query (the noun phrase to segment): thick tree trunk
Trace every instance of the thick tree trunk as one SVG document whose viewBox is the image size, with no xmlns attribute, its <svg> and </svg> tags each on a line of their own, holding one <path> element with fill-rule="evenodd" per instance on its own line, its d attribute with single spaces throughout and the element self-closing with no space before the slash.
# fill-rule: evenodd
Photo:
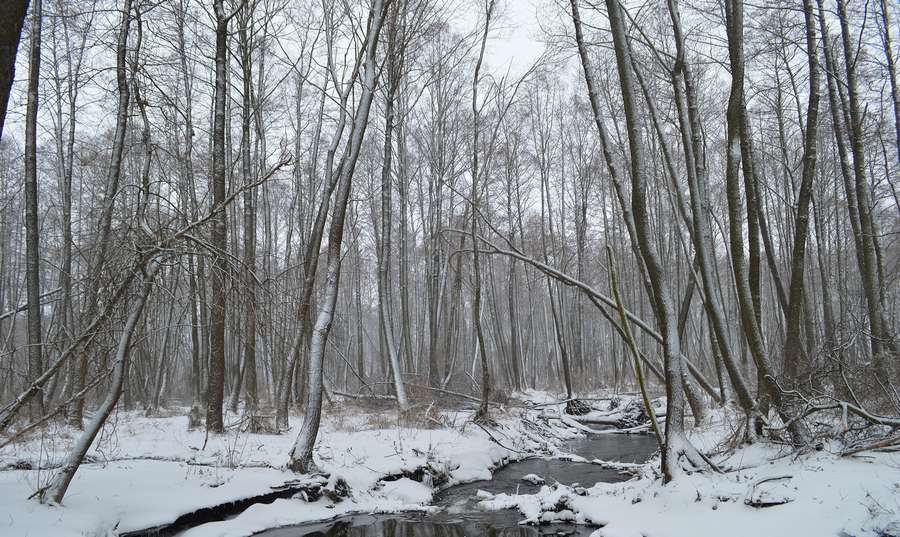
<svg viewBox="0 0 900 537">
<path fill-rule="evenodd" d="M 693 84 L 685 57 L 684 40 L 677 0 L 669 0 L 669 9 L 676 40 L 677 52 L 672 77 L 682 134 L 682 140 L 687 166 L 687 177 L 690 194 L 692 237 L 704 294 L 704 304 L 718 348 L 741 407 L 749 416 L 754 410 L 756 405 L 729 343 L 729 334 L 716 283 L 713 279 L 714 266 L 708 247 L 713 244 L 708 218 L 709 209 L 707 195 L 705 158 L 697 110 L 696 97 L 693 92 Z"/>
<path fill-rule="evenodd" d="M 245 324 L 243 338 L 243 383 L 246 396 L 246 410 L 251 414 L 256 411 L 258 404 L 256 350 L 257 317 L 256 308 L 256 189 L 247 189 L 243 195 L 244 210 L 243 259 L 245 302 Z M 247 4 L 240 16 L 239 36 L 243 85 L 242 108 L 242 142 L 241 146 L 242 180 L 244 185 L 250 184 L 254 179 L 251 169 L 250 144 L 251 98 L 252 65 L 251 44 L 248 35 L 248 26 L 252 17 L 251 6 Z"/>
<path fill-rule="evenodd" d="M 616 61 L 627 129 L 631 171 L 631 206 L 639 252 L 645 266 L 653 291 L 654 312 L 662 335 L 665 360 L 666 394 L 668 403 L 665 428 L 666 434 L 665 448 L 662 452 L 662 470 L 665 481 L 670 481 L 680 473 L 679 458 L 683 455 L 692 456 L 693 449 L 684 434 L 684 390 L 685 374 L 677 328 L 676 312 L 666 278 L 650 236 L 646 202 L 646 183 L 644 150 L 635 99 L 627 38 L 621 7 L 616 0 L 607 0 L 606 4 L 616 56 Z"/>
<path fill-rule="evenodd" d="M 877 370 L 883 374 L 885 366 L 884 355 L 885 343 L 892 344 L 891 335 L 886 330 L 886 321 L 884 315 L 883 290 L 881 283 L 881 265 L 878 254 L 878 239 L 875 223 L 872 217 L 873 203 L 867 178 L 864 139 L 863 111 L 861 110 L 856 73 L 856 65 L 858 54 L 855 48 L 857 41 L 850 33 L 845 0 L 837 0 L 837 14 L 840 25 L 843 47 L 849 117 L 847 132 L 849 137 L 852 157 L 854 184 L 859 222 L 860 270 L 868 310 L 871 333 L 870 341 L 872 356 Z"/>
<path fill-rule="evenodd" d="M 40 376 L 43 368 L 42 347 L 42 317 L 40 299 L 40 259 L 38 207 L 37 156 L 37 117 L 39 101 L 39 87 L 41 54 L 42 0 L 34 0 L 32 8 L 25 135 L 24 182 L 25 209 L 26 257 L 25 267 L 26 275 L 28 366 L 28 379 L 33 380 Z M 41 391 L 32 400 L 31 414 L 34 420 L 43 416 L 44 408 L 44 396 Z"/>
<path fill-rule="evenodd" d="M 210 271 L 209 358 L 207 389 L 206 427 L 208 432 L 219 433 L 224 432 L 223 406 L 225 382 L 225 322 L 227 303 L 226 285 L 228 280 L 227 249 L 227 215 L 225 210 L 217 210 L 211 222 L 210 243 L 212 249 L 213 263 Z M 226 194 L 226 167 L 225 138 L 228 49 L 228 26 L 229 18 L 225 13 L 223 0 L 215 0 L 213 5 L 216 25 L 215 36 L 215 75 L 212 138 L 212 158 L 210 182 L 212 193 L 212 208 L 220 208 L 224 202 Z"/>
<path fill-rule="evenodd" d="M 743 331 L 755 363 L 765 383 L 766 391 L 785 421 L 790 423 L 790 431 L 796 443 L 804 443 L 808 435 L 801 420 L 792 420 L 792 415 L 787 409 L 772 366 L 768 357 L 754 310 L 752 294 L 744 254 L 739 176 L 741 156 L 741 118 L 744 113 L 743 9 L 742 0 L 729 0 L 726 4 L 726 17 L 732 80 L 727 112 L 726 153 L 726 189 L 728 205 L 730 250 Z"/>
<path fill-rule="evenodd" d="M 810 91 L 807 108 L 807 118 L 805 131 L 802 175 L 795 216 L 788 309 L 786 321 L 786 333 L 784 345 L 784 374 L 790 384 L 796 382 L 800 367 L 804 354 L 800 339 L 802 309 L 804 302 L 804 289 L 806 246 L 809 224 L 809 209 L 816 168 L 818 123 L 818 112 L 820 95 L 819 84 L 818 49 L 816 37 L 815 18 L 811 0 L 803 0 Z"/>
</svg>

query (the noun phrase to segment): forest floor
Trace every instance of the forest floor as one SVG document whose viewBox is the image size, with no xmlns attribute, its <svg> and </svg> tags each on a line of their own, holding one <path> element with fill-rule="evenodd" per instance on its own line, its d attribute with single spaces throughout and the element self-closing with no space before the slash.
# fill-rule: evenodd
<svg viewBox="0 0 900 537">
<path fill-rule="evenodd" d="M 483 509 L 517 508 L 526 523 L 542 524 L 571 519 L 599 527 L 592 537 L 755 537 L 763 536 L 818 537 L 900 537 L 900 453 L 863 452 L 853 456 L 840 456 L 840 445 L 825 443 L 817 450 L 799 453 L 791 447 L 765 442 L 733 447 L 732 440 L 736 419 L 717 409 L 705 425 L 690 432 L 691 442 L 714 460 L 721 472 L 686 472 L 667 485 L 661 483 L 658 456 L 632 471 L 636 476 L 627 482 L 597 484 L 587 490 L 563 486 L 545 486 L 536 494 L 486 496 L 479 506 Z"/>
<path fill-rule="evenodd" d="M 839 457 L 825 444 L 822 450 L 799 455 L 785 447 L 761 443 L 725 451 L 735 420 L 718 410 L 705 425 L 692 431 L 692 442 L 712 456 L 724 472 L 686 474 L 664 487 L 658 478 L 658 458 L 628 469 L 636 478 L 623 483 L 600 483 L 588 489 L 546 486 L 534 495 L 496 495 L 481 502 L 484 509 L 515 507 L 532 523 L 572 519 L 599 526 L 597 537 L 651 536 L 655 537 L 758 536 L 871 536 L 900 535 L 900 453 L 863 453 L 853 457 Z M 62 506 L 44 506 L 27 498 L 48 481 L 78 434 L 60 424 L 0 450 L 0 535 L 29 537 L 110 536 L 172 523 L 178 517 L 201 509 L 268 493 L 299 478 L 283 468 L 301 421 L 292 416 L 292 430 L 282 435 L 242 433 L 237 415 L 228 416 L 237 425 L 224 434 L 207 436 L 202 429 L 188 431 L 183 408 L 168 416 L 146 417 L 142 413 L 121 411 L 113 416 L 89 453 L 90 459 L 76 475 Z M 266 505 L 255 505 L 228 521 L 204 524 L 186 533 L 190 536 L 245 536 L 267 528 L 333 518 L 345 514 L 429 509 L 435 484 L 420 471 L 448 479 L 444 485 L 486 479 L 499 466 L 530 455 L 559 456 L 566 440 L 581 434 L 569 419 L 552 419 L 562 405 L 531 408 L 515 404 L 497 412 L 497 426 L 487 430 L 471 422 L 471 410 L 431 412 L 417 423 L 398 421 L 396 411 L 384 408 L 364 408 L 347 401 L 326 412 L 315 451 L 321 470 L 344 479 L 351 490 L 349 498 L 339 502 L 323 497 L 298 509 L 296 500 L 280 499 Z M 530 393 L 531 401 L 547 402 L 548 394 Z"/>
<path fill-rule="evenodd" d="M 79 469 L 61 506 L 45 506 L 28 497 L 48 483 L 79 433 L 60 423 L 0 450 L 0 535 L 37 537 L 108 536 L 169 524 L 182 515 L 204 508 L 268 493 L 301 477 L 284 468 L 303 419 L 292 415 L 290 431 L 282 434 L 250 434 L 236 425 L 221 435 L 206 435 L 203 429 L 187 430 L 187 409 L 173 409 L 170 416 L 145 417 L 141 411 L 115 412 L 88 453 L 89 460 Z M 320 470 L 343 478 L 352 490 L 351 498 L 337 503 L 324 498 L 296 510 L 296 501 L 278 500 L 272 505 L 252 508 L 223 531 L 230 535 L 246 535 L 270 527 L 324 519 L 352 512 L 392 512 L 425 508 L 432 498 L 432 487 L 401 476 L 427 466 L 434 474 L 445 474 L 451 484 L 490 478 L 492 469 L 526 455 L 555 453 L 560 442 L 579 434 L 562 426 L 546 437 L 547 429 L 536 429 L 510 410 L 498 415 L 497 425 L 489 434 L 471 421 L 471 410 L 431 412 L 444 426 L 428 421 L 429 428 L 400 421 L 394 409 L 364 408 L 347 401 L 326 410 L 315 451 Z M 214 524 L 206 524 L 207 534 L 222 535 Z M 241 417 L 230 413 L 225 421 L 237 424 Z M 396 481 L 378 483 L 386 477 Z"/>
</svg>

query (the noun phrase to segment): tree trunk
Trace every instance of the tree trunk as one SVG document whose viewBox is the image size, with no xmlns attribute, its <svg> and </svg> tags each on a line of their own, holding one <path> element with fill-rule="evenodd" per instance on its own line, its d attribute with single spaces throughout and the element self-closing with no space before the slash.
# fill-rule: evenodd
<svg viewBox="0 0 900 537">
<path fill-rule="evenodd" d="M 378 258 L 378 300 L 380 329 L 387 353 L 399 410 L 406 411 L 409 405 L 403 381 L 400 359 L 395 342 L 390 292 L 391 284 L 390 271 L 392 224 L 392 169 L 394 114 L 395 101 L 399 83 L 400 71 L 402 67 L 396 59 L 397 52 L 398 24 L 397 15 L 399 10 L 394 6 L 388 25 L 388 48 L 386 53 L 387 91 L 385 106 L 385 128 L 381 177 L 381 197 L 379 253 Z"/>
<path fill-rule="evenodd" d="M 789 383 L 795 383 L 804 354 L 800 340 L 801 318 L 804 301 L 804 289 L 806 246 L 809 224 L 809 208 L 816 168 L 818 123 L 818 111 L 820 95 L 819 86 L 818 50 L 816 38 L 815 19 L 811 0 L 803 0 L 810 89 L 807 108 L 807 118 L 805 130 L 802 175 L 795 216 L 788 309 L 786 321 L 786 335 L 784 345 L 784 373 Z"/>
<path fill-rule="evenodd" d="M 742 326 L 753 359 L 765 382 L 766 390 L 775 406 L 785 421 L 790 423 L 790 431 L 795 441 L 802 444 L 808 436 L 801 420 L 791 420 L 791 415 L 787 410 L 764 344 L 759 326 L 756 321 L 745 258 L 742 233 L 742 211 L 738 178 L 741 158 L 741 116 L 745 114 L 744 105 L 743 11 L 742 0 L 728 0 L 726 4 L 726 19 L 732 79 L 727 112 L 726 153 L 726 186 L 729 220 L 730 249 Z"/>
<path fill-rule="evenodd" d="M 141 316 L 148 297 L 152 289 L 154 278 L 160 266 L 156 260 L 150 260 L 142 280 L 140 294 L 128 317 L 118 341 L 110 386 L 106 397 L 75 444 L 65 463 L 58 471 L 49 485 L 39 496 L 42 502 L 61 504 L 68 488 L 88 450 L 108 417 L 114 409 L 121 395 L 125 383 L 131 346 L 131 340 Z"/>
<path fill-rule="evenodd" d="M 243 267 L 244 272 L 245 316 L 243 359 L 243 382 L 246 395 L 246 411 L 252 414 L 256 411 L 258 404 L 256 352 L 257 315 L 256 308 L 256 189 L 248 189 L 243 193 L 244 219 L 243 250 L 244 254 Z M 243 85 L 242 116 L 242 142 L 241 146 L 242 180 L 244 185 L 250 184 L 254 178 L 251 171 L 250 146 L 251 94 L 252 65 L 251 44 L 248 35 L 248 26 L 252 17 L 252 5 L 246 3 L 240 16 L 239 36 Z"/>
<path fill-rule="evenodd" d="M 653 308 L 663 340 L 668 408 L 665 429 L 666 439 L 661 462 L 665 482 L 671 481 L 681 472 L 679 459 L 683 456 L 695 467 L 702 469 L 704 462 L 684 434 L 684 387 L 686 380 L 686 373 L 677 330 L 677 315 L 668 282 L 659 259 L 659 255 L 651 240 L 646 202 L 646 166 L 641 127 L 638 117 L 629 49 L 622 10 L 617 0 L 606 0 L 607 9 L 616 56 L 616 61 L 627 129 L 631 174 L 631 203 L 638 250 L 646 268 L 653 292 Z"/>
<path fill-rule="evenodd" d="M 677 52 L 672 80 L 680 122 L 686 161 L 692 220 L 692 236 L 704 293 L 704 304 L 711 327 L 715 334 L 715 340 L 741 407 L 748 416 L 754 411 L 755 403 L 729 343 L 729 336 L 723 310 L 713 277 L 713 263 L 707 246 L 713 244 L 708 218 L 709 209 L 707 195 L 705 160 L 693 84 L 685 57 L 684 42 L 677 0 L 669 0 L 669 9 L 676 40 Z"/>
<path fill-rule="evenodd" d="M 211 225 L 210 238 L 213 260 L 210 272 L 209 359 L 207 389 L 206 427 L 208 432 L 219 433 L 224 432 L 223 406 L 225 382 L 225 325 L 227 294 L 226 286 L 228 269 L 227 262 L 227 213 L 222 206 L 226 195 L 226 168 L 225 137 L 228 52 L 228 27 L 229 17 L 224 13 L 224 0 L 214 0 L 215 23 L 215 75 L 212 138 L 212 158 L 210 183 L 212 192 L 212 207 L 222 209 L 215 212 Z"/>
<path fill-rule="evenodd" d="M 878 240 L 874 222 L 871 215 L 873 206 L 866 173 L 866 160 L 864 148 L 864 139 L 863 112 L 860 108 L 856 75 L 856 63 L 858 55 L 854 48 L 855 40 L 850 33 L 845 0 L 837 0 L 837 13 L 840 26 L 843 46 L 849 116 L 849 122 L 847 126 L 853 160 L 854 184 L 859 222 L 860 268 L 871 328 L 871 350 L 876 369 L 883 374 L 885 365 L 883 353 L 885 343 L 891 343 L 891 334 L 887 333 L 884 315 L 883 293 L 881 283 L 881 265 L 878 258 Z"/>
<path fill-rule="evenodd" d="M 362 89 L 344 157 L 339 165 L 338 190 L 329 231 L 325 295 L 312 335 L 310 346 L 306 409 L 303 424 L 290 453 L 288 466 L 294 471 L 300 473 L 307 472 L 314 468 L 313 451 L 321 417 L 323 382 L 323 367 L 325 348 L 335 312 L 342 260 L 341 249 L 346 213 L 354 171 L 366 130 L 377 79 L 376 53 L 378 39 L 385 16 L 384 0 L 375 0 L 369 12 L 369 24 L 365 44 L 364 74 L 361 81 Z"/>
<path fill-rule="evenodd" d="M 897 76 L 891 34 L 891 22 L 888 4 L 887 0 L 880 0 L 880 10 L 878 14 L 881 18 L 881 35 L 887 71 L 888 78 L 890 85 L 891 100 L 894 116 L 894 128 L 898 162 L 900 162 L 900 88 L 898 88 Z"/>
<path fill-rule="evenodd" d="M 478 89 L 482 64 L 494 6 L 494 0 L 489 0 L 485 17 L 485 23 L 479 55 L 475 67 L 473 81 L 472 107 L 473 115 L 473 134 L 471 172 L 471 188 L 470 201 L 472 205 L 470 227 L 473 252 L 473 284 L 472 321 L 474 326 L 481 367 L 481 400 L 475 419 L 486 421 L 490 419 L 488 406 L 491 390 L 490 372 L 487 361 L 487 355 L 481 320 L 482 301 L 481 290 L 481 272 L 479 260 L 479 245 L 477 237 L 480 192 L 478 183 L 481 172 L 479 162 L 479 118 Z"/>
<path fill-rule="evenodd" d="M 38 211 L 37 154 L 37 116 L 39 101 L 38 89 L 40 76 L 41 48 L 42 0 L 34 0 L 32 7 L 26 118 L 25 137 L 24 179 L 26 251 L 25 269 L 26 273 L 28 367 L 28 380 L 34 380 L 40 376 L 43 368 L 42 349 L 42 317 L 40 299 L 40 257 Z M 33 420 L 42 417 L 44 412 L 44 393 L 38 393 L 32 400 L 31 413 Z"/>
<path fill-rule="evenodd" d="M 89 267 L 90 280 L 85 301 L 85 318 L 92 319 L 99 305 L 101 276 L 107 261 L 107 252 L 111 242 L 112 218 L 119 187 L 129 112 L 130 91 L 127 76 L 127 49 L 132 7 L 132 0 L 124 0 L 116 48 L 116 75 L 118 98 L 116 117 L 116 125 L 102 204 L 99 233 L 96 238 L 95 249 L 91 256 Z M 72 393 L 79 393 L 85 386 L 88 365 L 85 351 L 77 355 L 77 360 L 70 369 L 69 383 L 72 387 Z M 68 421 L 71 426 L 81 429 L 84 403 L 83 398 L 77 398 L 68 410 Z"/>
</svg>

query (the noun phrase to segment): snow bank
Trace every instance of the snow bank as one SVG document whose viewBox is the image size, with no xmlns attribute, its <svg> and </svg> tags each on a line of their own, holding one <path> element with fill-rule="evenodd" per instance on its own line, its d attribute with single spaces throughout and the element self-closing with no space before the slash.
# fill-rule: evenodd
<svg viewBox="0 0 900 537">
<path fill-rule="evenodd" d="M 433 488 L 427 485 L 408 478 L 403 478 L 389 482 L 384 485 L 381 492 L 386 498 L 399 501 L 405 504 L 415 504 L 424 505 L 431 502 L 433 494 Z"/>
<path fill-rule="evenodd" d="M 618 483 L 599 483 L 588 489 L 561 485 L 545 486 L 536 494 L 484 496 L 478 505 L 488 510 L 516 508 L 524 515 L 523 523 L 540 524 L 564 521 L 597 526 L 594 537 L 700 537 L 726 535 L 730 537 L 757 537 L 761 535 L 790 535 L 794 537 L 848 536 L 861 537 L 900 536 L 900 453 L 872 453 L 857 457 L 841 457 L 823 450 L 798 456 L 790 451 L 771 444 L 758 443 L 738 450 L 717 462 L 724 469 L 735 469 L 721 474 L 701 473 L 685 474 L 672 483 L 663 486 L 657 474 L 658 459 L 645 465 L 628 465 L 628 472 L 640 471 L 637 479 Z M 723 422 L 695 433 L 693 440 L 702 449 L 711 450 L 727 431 Z"/>
<path fill-rule="evenodd" d="M 800 456 L 772 444 L 757 443 L 715 460 L 726 473 L 685 474 L 663 487 L 656 472 L 658 461 L 642 464 L 589 461 L 637 475 L 634 480 L 618 483 L 600 483 L 588 489 L 557 485 L 545 486 L 535 495 L 477 493 L 484 509 L 518 508 L 527 524 L 569 522 L 597 526 L 595 537 L 688 537 L 788 535 L 795 537 L 837 535 L 860 537 L 900 536 L 900 454 L 880 453 L 841 458 L 825 450 Z M 21 469 L 46 467 L 61 459 L 75 434 L 64 427 L 0 451 L 0 468 L 19 467 L 0 471 L 0 535 L 37 537 L 106 536 L 170 523 L 180 516 L 198 509 L 264 494 L 297 476 L 282 469 L 297 429 L 282 435 L 260 435 L 231 432 L 206 438 L 203 431 L 186 431 L 186 417 L 146 418 L 137 413 L 118 413 L 91 449 L 92 462 L 78 472 L 62 507 L 43 506 L 26 498 L 53 475 L 50 470 Z M 254 505 L 231 520 L 200 525 L 185 534 L 191 537 L 242 537 L 273 527 L 330 519 L 352 513 L 391 513 L 406 510 L 427 510 L 437 478 L 445 485 L 490 478 L 492 469 L 536 451 L 560 458 L 556 440 L 543 438 L 547 433 L 563 439 L 577 434 L 560 422 L 562 405 L 546 406 L 549 396 L 529 392 L 528 397 L 542 404 L 527 416 L 501 418 L 499 426 L 488 433 L 473 424 L 451 429 L 419 429 L 386 425 L 372 427 L 372 415 L 331 414 L 322 425 L 315 457 L 321 469 L 345 480 L 352 490 L 349 499 L 336 503 L 324 497 L 310 504 L 296 499 L 280 499 L 266 505 Z M 695 446 L 708 453 L 714 452 L 730 429 L 722 413 L 715 413 L 713 424 L 690 434 Z M 465 424 L 467 415 L 447 416 L 450 423 Z"/>
<path fill-rule="evenodd" d="M 39 537 L 104 536 L 169 524 L 180 516 L 204 508 L 265 494 L 298 476 L 283 468 L 302 419 L 294 417 L 295 428 L 281 436 L 232 432 L 207 437 L 204 430 L 188 431 L 186 416 L 148 418 L 137 412 L 118 412 L 89 451 L 90 461 L 78 471 L 62 506 L 45 506 L 27 498 L 54 474 L 50 468 L 59 462 L 78 434 L 62 426 L 24 442 L 0 449 L 0 498 L 0 535 Z M 233 520 L 200 526 L 189 535 L 246 535 L 274 526 L 326 519 L 353 512 L 392 512 L 421 508 L 432 500 L 431 473 L 442 473 L 449 484 L 490 478 L 492 469 L 525 454 L 553 449 L 553 445 L 532 432 L 524 432 L 522 422 L 512 417 L 503 418 L 491 437 L 473 424 L 451 429 L 418 429 L 397 426 L 373 429 L 370 415 L 333 414 L 323 422 L 316 450 L 316 461 L 322 470 L 341 477 L 351 486 L 351 498 L 336 504 L 325 498 L 299 507 L 298 500 L 277 500 L 269 505 L 255 505 Z M 414 474 L 426 477 L 423 484 L 407 477 Z M 465 423 L 465 415 L 450 417 L 457 423 Z"/>
<path fill-rule="evenodd" d="M 136 460 L 101 464 L 89 464 L 80 469 L 66 498 L 64 506 L 45 506 L 27 499 L 37 477 L 36 473 L 16 471 L 0 472 L 0 535 L 29 536 L 104 535 L 112 531 L 125 532 L 142 529 L 170 522 L 182 514 L 202 508 L 271 492 L 271 486 L 287 479 L 283 471 L 268 468 L 234 469 L 197 466 L 179 462 Z"/>
</svg>

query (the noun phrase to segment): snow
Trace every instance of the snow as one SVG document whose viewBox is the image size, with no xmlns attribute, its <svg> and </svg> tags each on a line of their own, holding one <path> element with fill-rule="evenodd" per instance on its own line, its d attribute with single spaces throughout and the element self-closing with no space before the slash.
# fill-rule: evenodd
<svg viewBox="0 0 900 537">
<path fill-rule="evenodd" d="M 204 430 L 188 431 L 186 411 L 178 416 L 149 418 L 136 411 L 115 413 L 88 453 L 92 461 L 79 468 L 62 506 L 44 506 L 28 498 L 54 474 L 50 467 L 58 464 L 79 434 L 61 425 L 27 441 L 6 446 L 0 452 L 0 486 L 0 535 L 37 537 L 104 536 L 167 524 L 195 510 L 264 494 L 299 476 L 285 469 L 288 454 L 302 419 L 292 418 L 293 430 L 281 435 L 252 434 L 233 431 L 207 437 Z M 335 504 L 325 498 L 297 509 L 297 500 L 277 500 L 269 505 L 254 505 L 232 521 L 202 525 L 188 535 L 247 535 L 270 527 L 319 520 L 353 512 L 391 512 L 420 509 L 431 500 L 432 487 L 405 477 L 382 482 L 382 478 L 413 472 L 424 465 L 447 474 L 451 484 L 490 478 L 491 469 L 527 454 L 554 448 L 550 443 L 523 432 L 521 422 L 511 417 L 500 419 L 500 426 L 491 433 L 510 450 L 500 446 L 479 428 L 466 423 L 467 414 L 448 416 L 449 421 L 465 425 L 448 429 L 415 429 L 375 420 L 371 415 L 335 411 L 323 421 L 316 450 L 316 462 L 322 470 L 344 479 L 351 486 L 351 499 Z M 230 415 L 230 421 L 237 422 L 238 416 Z M 28 465 L 33 469 L 11 469 Z"/>
<path fill-rule="evenodd" d="M 546 483 L 544 479 L 536 474 L 532 474 L 528 474 L 522 477 L 521 480 L 535 485 Z"/>
<path fill-rule="evenodd" d="M 636 475 L 630 482 L 599 483 L 590 488 L 544 484 L 536 494 L 496 494 L 480 491 L 476 495 L 482 509 L 518 508 L 525 524 L 568 522 L 596 526 L 595 537 L 690 537 L 784 535 L 816 537 L 841 534 L 865 537 L 900 534 L 900 453 L 865 453 L 852 457 L 839 457 L 837 445 L 799 454 L 787 447 L 761 442 L 729 452 L 721 447 L 736 423 L 724 411 L 713 411 L 710 422 L 690 433 L 690 442 L 713 457 L 723 474 L 682 472 L 673 484 L 661 485 L 657 460 L 642 464 L 594 460 L 590 462 Z M 31 537 L 106 536 L 163 525 L 198 509 L 265 494 L 298 476 L 283 469 L 297 429 L 281 435 L 248 434 L 235 431 L 207 437 L 203 430 L 187 431 L 185 415 L 148 418 L 137 412 L 118 412 L 88 452 L 92 460 L 78 471 L 62 506 L 45 506 L 27 498 L 53 475 L 48 467 L 59 463 L 77 434 L 61 425 L 0 451 L 0 535 Z M 556 442 L 580 433 L 561 424 L 562 405 L 547 405 L 553 400 L 543 393 L 521 394 L 542 407 L 502 414 L 497 427 L 486 431 L 468 421 L 469 413 L 444 415 L 455 427 L 443 429 L 409 428 L 372 413 L 335 410 L 325 417 L 316 450 L 318 467 L 350 485 L 350 497 L 338 503 L 325 497 L 311 503 L 286 498 L 252 506 L 230 520 L 203 524 L 184 533 L 191 537 L 243 537 L 273 527 L 318 521 L 356 513 L 391 513 L 410 510 L 428 511 L 436 487 L 489 478 L 494 468 L 536 452 L 557 459 L 587 461 L 561 452 Z M 544 478 L 532 473 L 520 479 L 538 484 Z M 544 419 L 545 428 L 537 431 L 532 424 Z"/>
<path fill-rule="evenodd" d="M 545 486 L 536 494 L 516 495 L 500 494 L 482 499 L 479 505 L 483 510 L 517 508 L 524 517 L 523 523 L 542 524 L 559 521 L 569 521 L 597 526 L 593 537 L 690 537 L 722 535 L 724 527 L 729 537 L 752 537 L 789 534 L 794 537 L 836 535 L 871 536 L 900 535 L 900 455 L 893 453 L 868 454 L 863 457 L 842 457 L 824 450 L 799 455 L 772 444 L 757 443 L 740 449 L 717 461 L 724 473 L 684 473 L 672 483 L 663 486 L 656 471 L 658 460 L 644 465 L 627 465 L 631 471 L 642 468 L 639 478 L 619 483 L 599 483 L 589 489 L 561 485 Z M 717 423 L 693 436 L 692 442 L 708 451 L 726 433 L 725 423 Z M 753 507 L 761 502 L 779 505 Z"/>
<path fill-rule="evenodd" d="M 279 470 L 264 468 L 238 470 L 191 465 L 181 462 L 137 460 L 85 465 L 80 469 L 66 498 L 64 506 L 45 506 L 28 499 L 33 483 L 33 472 L 14 471 L 0 472 L 0 534 L 21 536 L 102 534 L 113 529 L 122 532 L 144 529 L 174 520 L 180 514 L 242 498 L 271 492 L 270 486 L 284 481 L 286 476 Z"/>
<path fill-rule="evenodd" d="M 433 494 L 433 489 L 426 485 L 408 478 L 403 478 L 386 483 L 382 489 L 382 493 L 386 498 L 399 501 L 405 504 L 415 504 L 424 505 L 431 502 Z"/>
</svg>

